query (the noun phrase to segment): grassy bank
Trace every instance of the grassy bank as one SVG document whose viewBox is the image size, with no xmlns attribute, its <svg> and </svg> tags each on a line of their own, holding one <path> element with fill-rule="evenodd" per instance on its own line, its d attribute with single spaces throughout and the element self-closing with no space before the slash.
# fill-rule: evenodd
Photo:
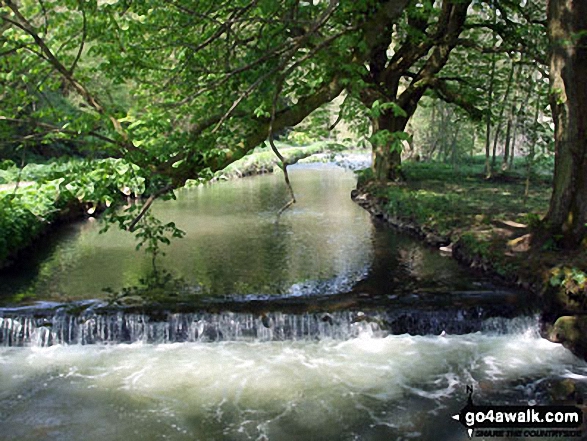
<svg viewBox="0 0 587 441">
<path fill-rule="evenodd" d="M 263 146 L 255 149 L 249 154 L 229 165 L 224 170 L 220 171 L 215 174 L 214 180 L 223 180 L 273 172 L 275 168 L 281 168 L 281 162 L 269 146 Z M 288 164 L 289 165 L 293 164 L 301 160 L 320 153 L 332 153 L 344 150 L 346 147 L 341 145 L 329 142 L 322 141 L 305 146 L 293 146 L 276 142 L 276 146 Z"/>
<path fill-rule="evenodd" d="M 532 224 L 541 216 L 548 205 L 550 194 L 550 177 L 534 174 L 530 181 L 529 191 L 526 196 L 526 178 L 523 174 L 523 170 L 519 169 L 486 180 L 483 174 L 483 164 L 475 163 L 457 168 L 447 164 L 433 163 L 407 162 L 403 169 L 406 179 L 405 183 L 382 186 L 372 183 L 370 170 L 362 171 L 359 180 L 359 186 L 368 187 L 373 195 L 386 200 L 385 210 L 392 215 L 401 219 L 414 222 L 427 229 L 434 230 L 440 235 L 454 241 L 461 237 L 463 233 L 474 231 L 480 233 L 492 230 L 496 222 L 509 221 L 525 224 Z"/>
<path fill-rule="evenodd" d="M 581 356 L 587 356 L 587 254 L 583 251 L 570 252 L 557 249 L 554 240 L 535 245 L 532 240 L 532 234 L 547 211 L 551 192 L 551 176 L 544 170 L 537 170 L 530 175 L 529 186 L 527 180 L 527 170 L 522 163 L 512 170 L 485 180 L 482 158 L 477 158 L 458 168 L 446 164 L 413 162 L 404 164 L 403 170 L 407 180 L 403 183 L 381 184 L 373 181 L 369 170 L 360 173 L 355 200 L 371 211 L 385 218 L 400 228 L 413 232 L 446 251 L 451 251 L 456 258 L 472 267 L 491 273 L 507 281 L 534 292 L 542 307 L 546 335 L 553 340 L 563 342 Z"/>
<path fill-rule="evenodd" d="M 457 169 L 448 164 L 411 162 L 405 164 L 403 169 L 407 182 L 383 185 L 372 181 L 369 169 L 360 173 L 358 188 L 376 202 L 385 215 L 393 221 L 412 226 L 425 233 L 433 233 L 439 244 L 456 246 L 467 249 L 467 254 L 477 256 L 472 263 L 493 270 L 498 274 L 508 278 L 521 275 L 518 271 L 522 262 L 531 262 L 533 276 L 526 275 L 526 284 L 542 286 L 542 279 L 549 274 L 539 274 L 534 270 L 538 267 L 556 266 L 562 262 L 574 263 L 578 256 L 560 252 L 555 248 L 554 243 L 545 243 L 538 250 L 531 246 L 531 233 L 545 214 L 551 193 L 550 176 L 540 173 L 531 174 L 527 192 L 526 171 L 522 166 L 488 179 L 484 177 L 482 160 L 475 160 Z"/>
</svg>

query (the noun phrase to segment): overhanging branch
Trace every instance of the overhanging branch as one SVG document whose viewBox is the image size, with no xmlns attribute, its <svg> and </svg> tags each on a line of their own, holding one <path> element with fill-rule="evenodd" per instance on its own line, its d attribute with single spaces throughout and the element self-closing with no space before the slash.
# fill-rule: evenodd
<svg viewBox="0 0 587 441">
<path fill-rule="evenodd" d="M 484 115 L 483 111 L 477 107 L 456 90 L 450 86 L 448 82 L 442 79 L 436 78 L 431 80 L 430 87 L 436 94 L 439 98 L 446 102 L 454 104 L 465 110 L 474 121 L 481 121 Z"/>
</svg>

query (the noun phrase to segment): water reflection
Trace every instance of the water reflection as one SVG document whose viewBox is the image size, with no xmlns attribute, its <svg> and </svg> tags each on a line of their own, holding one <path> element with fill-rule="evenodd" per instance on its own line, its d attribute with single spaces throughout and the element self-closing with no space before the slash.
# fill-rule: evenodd
<svg viewBox="0 0 587 441">
<path fill-rule="evenodd" d="M 184 239 L 174 241 L 158 263 L 159 267 L 184 280 L 192 289 L 192 294 L 219 296 L 250 295 L 262 298 L 268 296 L 298 296 L 347 292 L 360 281 L 357 289 L 373 293 L 385 293 L 437 287 L 455 289 L 472 286 L 470 277 L 453 262 L 411 240 L 372 223 L 368 213 L 351 201 L 349 192 L 356 186 L 353 172 L 326 165 L 292 166 L 291 177 L 298 202 L 285 212 L 276 224 L 276 214 L 288 197 L 281 175 L 251 177 L 178 192 L 178 200 L 154 203 L 153 212 L 164 222 L 174 221 L 187 234 Z M 148 255 L 134 250 L 136 243 L 131 235 L 112 228 L 105 234 L 99 234 L 98 220 L 90 219 L 66 227 L 25 263 L 0 273 L 0 301 L 5 304 L 39 300 L 63 301 L 104 298 L 104 287 L 118 292 L 124 287 L 140 285 L 140 280 L 148 278 L 151 265 Z"/>
</svg>

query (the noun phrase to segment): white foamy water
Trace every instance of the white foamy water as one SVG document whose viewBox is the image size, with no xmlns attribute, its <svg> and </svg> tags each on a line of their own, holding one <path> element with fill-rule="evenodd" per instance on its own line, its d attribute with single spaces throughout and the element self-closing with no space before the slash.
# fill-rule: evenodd
<svg viewBox="0 0 587 441">
<path fill-rule="evenodd" d="M 80 345 L 43 347 L 0 348 L 0 437 L 5 440 L 396 440 L 404 439 L 445 440 L 467 440 L 464 428 L 449 417 L 465 406 L 467 384 L 475 386 L 477 400 L 489 399 L 520 404 L 540 398 L 537 385 L 551 378 L 572 378 L 578 382 L 587 381 L 587 366 L 562 347 L 539 338 L 533 330 L 512 335 L 471 334 L 459 336 L 375 336 L 366 331 L 348 340 L 331 339 L 291 341 L 234 341 L 207 343 Z"/>
</svg>

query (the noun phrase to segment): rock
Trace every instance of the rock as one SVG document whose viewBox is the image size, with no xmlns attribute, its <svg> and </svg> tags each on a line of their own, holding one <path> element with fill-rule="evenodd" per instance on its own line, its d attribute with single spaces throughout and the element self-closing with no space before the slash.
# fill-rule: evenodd
<svg viewBox="0 0 587 441">
<path fill-rule="evenodd" d="M 334 324 L 334 322 L 333 318 L 331 314 L 326 313 L 326 314 L 322 316 L 321 321 L 329 324 L 332 325 Z"/>
<path fill-rule="evenodd" d="M 554 380 L 549 381 L 548 390 L 548 394 L 550 399 L 558 404 L 576 404 L 578 399 L 582 398 L 577 394 L 576 386 L 573 380 L 566 378 L 568 379 Z"/>
<path fill-rule="evenodd" d="M 547 336 L 549 340 L 557 343 L 561 343 L 575 354 L 584 358 L 587 358 L 587 342 L 584 336 L 587 335 L 587 316 L 578 316 L 560 316 L 555 322 Z"/>
<path fill-rule="evenodd" d="M 261 317 L 261 322 L 264 327 L 269 329 L 270 328 L 272 327 L 272 322 L 271 320 L 266 314 L 262 314 Z"/>
<path fill-rule="evenodd" d="M 444 254 L 448 254 L 452 255 L 453 251 L 453 245 L 452 243 L 447 246 L 441 246 L 439 249 L 440 252 Z"/>
</svg>

